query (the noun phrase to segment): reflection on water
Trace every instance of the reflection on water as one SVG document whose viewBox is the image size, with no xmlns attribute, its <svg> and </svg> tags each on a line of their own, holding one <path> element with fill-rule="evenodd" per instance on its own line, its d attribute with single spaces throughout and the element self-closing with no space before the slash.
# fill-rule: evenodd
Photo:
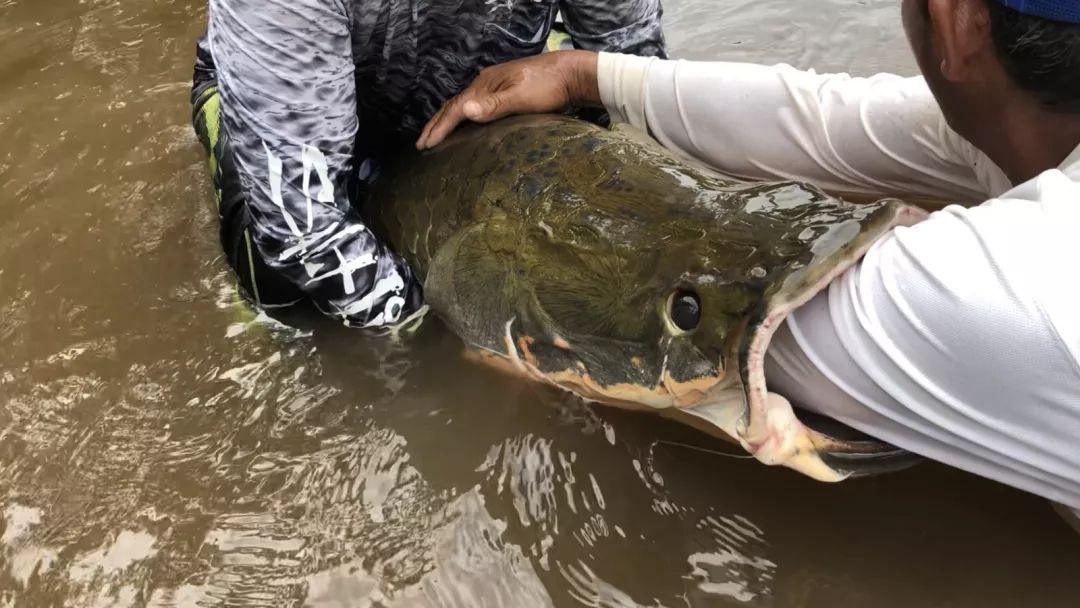
<svg viewBox="0 0 1080 608">
<path fill-rule="evenodd" d="M 458 343 L 435 323 L 404 347 L 369 340 L 306 315 L 292 329 L 238 306 L 218 248 L 204 161 L 188 126 L 187 92 L 193 43 L 205 16 L 202 0 L 0 0 L 0 294 L 0 606 L 800 606 L 1080 606 L 1080 543 L 1040 500 L 943 468 L 926 466 L 889 477 L 828 486 L 722 454 L 730 448 L 667 422 L 624 412 L 601 410 L 465 363 Z M 694 56 L 779 61 L 833 68 L 911 70 L 898 27 L 896 2 L 669 1 L 668 22 L 676 52 Z"/>
</svg>

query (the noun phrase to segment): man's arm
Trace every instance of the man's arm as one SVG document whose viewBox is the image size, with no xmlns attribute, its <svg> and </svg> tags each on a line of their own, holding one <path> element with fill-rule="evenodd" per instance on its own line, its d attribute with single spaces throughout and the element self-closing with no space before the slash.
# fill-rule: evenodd
<svg viewBox="0 0 1080 608">
<path fill-rule="evenodd" d="M 1056 170 L 1008 193 L 1007 197 L 970 208 L 952 205 L 912 227 L 898 228 L 872 247 L 865 257 L 814 299 L 794 311 L 777 332 L 766 353 L 765 374 L 769 389 L 798 404 L 883 440 L 932 459 L 1080 508 L 1080 456 L 1075 447 L 1080 428 L 1080 320 L 1074 309 L 1080 291 L 1073 282 L 1059 280 L 1077 256 L 1077 242 L 1068 232 L 1080 219 L 1080 186 Z"/>
<path fill-rule="evenodd" d="M 867 78 L 817 74 L 788 67 L 736 63 L 673 61 L 614 54 L 568 51 L 513 62 L 485 70 L 471 87 L 454 99 L 430 122 L 417 144 L 430 148 L 463 120 L 487 122 L 513 113 L 557 111 L 567 105 L 603 104 L 616 121 L 628 122 L 648 132 L 665 146 L 736 177 L 752 179 L 792 179 L 812 182 L 826 189 L 849 194 L 917 196 L 975 203 L 1006 189 L 1003 175 L 987 158 L 949 129 L 923 79 L 884 75 Z"/>
<path fill-rule="evenodd" d="M 269 267 L 308 294 L 320 309 L 350 325 L 372 327 L 394 323 L 420 306 L 420 292 L 408 267 L 369 231 L 348 201 L 348 187 L 354 171 L 353 152 L 358 125 L 348 13 L 342 3 L 331 0 L 211 0 L 209 41 L 216 64 L 223 103 L 222 116 L 251 213 L 255 246 Z"/>
<path fill-rule="evenodd" d="M 975 202 L 986 197 L 971 165 L 974 149 L 950 130 L 923 79 L 882 74 L 869 78 L 854 78 L 845 74 L 821 75 L 784 66 L 715 62 L 665 61 L 601 53 L 596 64 L 599 95 L 615 121 L 627 122 L 648 132 L 666 147 L 698 159 L 733 176 L 752 179 L 789 179 L 810 181 L 827 190 L 864 194 L 905 194 Z"/>
</svg>

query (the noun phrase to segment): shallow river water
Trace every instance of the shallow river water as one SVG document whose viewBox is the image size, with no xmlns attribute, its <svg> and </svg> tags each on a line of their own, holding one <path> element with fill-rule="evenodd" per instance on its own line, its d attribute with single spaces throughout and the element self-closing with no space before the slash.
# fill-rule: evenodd
<svg viewBox="0 0 1080 608">
<path fill-rule="evenodd" d="M 219 249 L 204 159 L 189 126 L 188 92 L 193 43 L 205 20 L 204 0 L 0 0 L 0 606 L 433 606 L 1054 607 L 1080 606 L 1080 540 L 1039 499 L 932 464 L 885 477 L 827 486 L 722 453 L 732 448 L 656 418 L 588 407 L 464 362 L 459 342 L 433 323 L 407 349 L 370 341 L 334 325 L 306 318 L 296 330 L 253 318 L 236 300 Z M 675 55 L 780 62 L 826 70 L 912 72 L 895 0 L 668 0 L 667 27 Z"/>
</svg>

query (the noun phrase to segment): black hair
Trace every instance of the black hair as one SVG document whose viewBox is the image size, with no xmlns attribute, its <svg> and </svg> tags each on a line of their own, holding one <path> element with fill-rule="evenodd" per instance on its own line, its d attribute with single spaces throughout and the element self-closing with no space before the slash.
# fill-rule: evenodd
<svg viewBox="0 0 1080 608">
<path fill-rule="evenodd" d="M 1058 22 L 1027 15 L 1006 6 L 997 0 L 984 0 L 989 12 L 993 42 L 998 55 L 1008 74 L 1020 87 L 1033 95 L 1048 109 L 1059 112 L 1080 113 L 1080 24 Z"/>
</svg>

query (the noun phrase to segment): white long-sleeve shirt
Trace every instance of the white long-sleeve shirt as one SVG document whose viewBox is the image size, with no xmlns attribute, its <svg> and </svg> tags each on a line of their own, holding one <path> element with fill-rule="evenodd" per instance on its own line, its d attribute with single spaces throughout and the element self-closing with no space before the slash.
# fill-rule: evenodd
<svg viewBox="0 0 1080 608">
<path fill-rule="evenodd" d="M 1023 489 L 1076 509 L 1080 508 L 1080 280 L 1080 147 L 1059 167 L 1015 188 L 990 159 L 950 129 L 923 79 L 884 75 L 867 78 L 817 74 L 788 67 L 714 62 L 662 61 L 602 53 L 598 64 L 601 99 L 614 119 L 643 128 L 665 146 L 741 179 L 801 179 L 837 193 L 957 201 L 915 226 L 895 229 L 827 290 L 793 313 L 778 332 L 767 354 L 766 373 L 769 388 L 802 407 L 828 415 L 866 433 L 932 459 Z"/>
</svg>

